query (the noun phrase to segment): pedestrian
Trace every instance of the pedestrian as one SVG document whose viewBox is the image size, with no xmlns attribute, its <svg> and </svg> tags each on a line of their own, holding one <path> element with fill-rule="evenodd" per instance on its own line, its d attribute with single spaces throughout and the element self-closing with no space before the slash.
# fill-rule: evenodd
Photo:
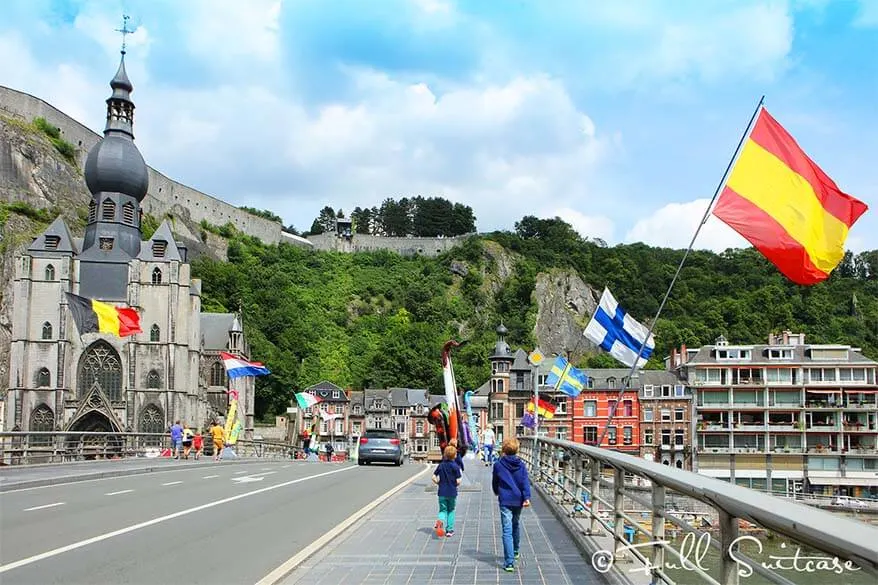
<svg viewBox="0 0 878 585">
<path fill-rule="evenodd" d="M 331 462 L 333 457 L 334 449 L 333 445 L 329 442 L 328 442 L 325 447 L 327 458 L 327 462 Z"/>
<path fill-rule="evenodd" d="M 304 455 L 306 459 L 310 453 L 310 447 L 311 439 L 309 429 L 305 428 L 302 434 L 303 450 Z"/>
<path fill-rule="evenodd" d="M 184 422 L 183 424 L 182 447 L 183 445 L 183 459 L 188 459 L 190 452 L 194 435 L 193 431 L 189 428 L 188 424 Z"/>
<path fill-rule="evenodd" d="M 178 419 L 170 429 L 172 448 L 172 457 L 175 459 L 179 459 L 181 452 L 183 429 Z"/>
<path fill-rule="evenodd" d="M 193 438 L 193 447 L 195 451 L 194 459 L 198 460 L 203 453 L 203 438 L 201 429 L 199 428 Z"/>
<path fill-rule="evenodd" d="M 447 445 L 444 451 L 443 458 L 434 472 L 432 480 L 438 487 L 438 499 L 439 509 L 438 518 L 435 524 L 435 532 L 438 537 L 452 537 L 454 533 L 455 512 L 458 489 L 462 477 L 461 470 L 455 462 L 457 455 L 457 449 L 452 445 Z"/>
<path fill-rule="evenodd" d="M 494 461 L 494 457 L 495 435 L 493 429 L 493 425 L 489 423 L 488 426 L 483 433 L 482 443 L 484 450 L 485 467 L 491 465 Z"/>
<path fill-rule="evenodd" d="M 217 461 L 221 459 L 222 451 L 224 447 L 224 429 L 217 421 L 213 421 L 210 431 L 213 443 L 214 455 L 214 460 Z"/>
<path fill-rule="evenodd" d="M 462 455 L 460 450 L 458 450 L 455 460 L 455 462 L 459 467 L 461 472 L 465 471 L 465 469 Z M 457 438 L 454 438 L 448 443 L 453 446 L 457 449 L 458 445 L 458 441 Z"/>
<path fill-rule="evenodd" d="M 519 558 L 520 533 L 519 524 L 520 515 L 523 508 L 530 506 L 530 500 L 531 496 L 528 473 L 522 460 L 518 458 L 519 442 L 514 437 L 503 440 L 502 447 L 502 456 L 493 467 L 492 482 L 493 493 L 497 496 L 500 510 L 502 537 L 504 553 L 504 570 L 508 572 L 514 572 L 514 561 Z"/>
</svg>

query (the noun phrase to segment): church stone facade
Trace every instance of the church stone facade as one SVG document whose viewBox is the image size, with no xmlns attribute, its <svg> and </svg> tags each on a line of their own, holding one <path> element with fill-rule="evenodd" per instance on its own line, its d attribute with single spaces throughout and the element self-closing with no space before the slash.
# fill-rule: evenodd
<svg viewBox="0 0 878 585">
<path fill-rule="evenodd" d="M 237 389 L 246 438 L 253 434 L 254 378 L 227 379 L 219 354 L 225 350 L 247 359 L 248 353 L 239 315 L 201 313 L 201 282 L 191 276 L 186 247 L 176 242 L 169 223 L 165 221 L 146 242 L 141 233 L 141 204 L 148 191 L 149 175 L 144 160 L 134 143 L 132 85 L 125 71 L 124 53 L 118 70 L 110 85 L 114 93 L 107 100 L 107 120 L 103 138 L 90 149 L 84 168 L 85 181 L 92 195 L 84 238 L 74 238 L 62 218 L 56 219 L 15 262 L 10 373 L 1 428 L 18 431 L 163 432 L 177 419 L 198 428 L 227 413 L 227 389 Z M 138 310 L 142 333 L 124 338 L 94 333 L 80 335 L 67 307 L 65 291 Z"/>
</svg>

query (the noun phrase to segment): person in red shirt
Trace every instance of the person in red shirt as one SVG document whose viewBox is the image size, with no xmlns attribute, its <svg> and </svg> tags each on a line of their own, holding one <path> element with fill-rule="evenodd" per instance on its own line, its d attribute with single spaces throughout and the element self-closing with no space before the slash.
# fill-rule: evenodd
<svg viewBox="0 0 878 585">
<path fill-rule="evenodd" d="M 193 439 L 193 447 L 195 451 L 194 459 L 198 460 L 202 454 L 203 448 L 203 438 L 201 430 L 202 429 L 198 429 Z"/>
</svg>

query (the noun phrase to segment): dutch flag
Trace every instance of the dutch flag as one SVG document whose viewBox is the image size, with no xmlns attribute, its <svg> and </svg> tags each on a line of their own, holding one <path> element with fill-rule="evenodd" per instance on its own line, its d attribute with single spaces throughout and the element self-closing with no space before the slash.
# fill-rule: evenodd
<svg viewBox="0 0 878 585">
<path fill-rule="evenodd" d="M 637 359 L 638 367 L 643 367 L 653 352 L 655 347 L 654 336 L 650 335 L 638 361 L 637 356 L 642 344 L 648 333 L 648 329 L 628 315 L 619 305 L 609 290 L 605 288 L 596 311 L 584 332 L 584 336 L 607 352 L 616 359 L 631 368 Z"/>
<path fill-rule="evenodd" d="M 270 371 L 262 364 L 258 362 L 250 362 L 239 358 L 226 352 L 222 352 L 221 356 L 227 375 L 230 379 L 247 376 L 258 376 L 270 374 Z"/>
</svg>

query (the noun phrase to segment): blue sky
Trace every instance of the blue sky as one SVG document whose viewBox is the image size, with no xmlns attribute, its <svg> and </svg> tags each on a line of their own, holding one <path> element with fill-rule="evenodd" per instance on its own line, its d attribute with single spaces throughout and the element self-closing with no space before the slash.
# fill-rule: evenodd
<svg viewBox="0 0 878 585">
<path fill-rule="evenodd" d="M 138 30 L 129 37 L 128 70 L 135 87 L 137 142 L 148 163 L 167 175 L 232 203 L 271 209 L 300 229 L 307 229 L 324 204 L 345 211 L 408 195 L 441 196 L 473 206 L 480 230 L 509 229 L 524 215 L 562 216 L 586 236 L 617 242 L 643 241 L 655 245 L 685 247 L 761 94 L 769 110 L 841 187 L 873 208 L 852 229 L 848 243 L 854 251 L 878 247 L 878 0 L 697 1 L 693 0 L 602 2 L 587 0 L 187 0 L 5 0 L 0 30 L 0 83 L 40 96 L 97 130 L 102 129 L 107 85 L 118 62 L 120 15 L 126 12 Z M 711 219 L 696 246 L 718 250 L 747 244 L 726 227 Z"/>
</svg>

